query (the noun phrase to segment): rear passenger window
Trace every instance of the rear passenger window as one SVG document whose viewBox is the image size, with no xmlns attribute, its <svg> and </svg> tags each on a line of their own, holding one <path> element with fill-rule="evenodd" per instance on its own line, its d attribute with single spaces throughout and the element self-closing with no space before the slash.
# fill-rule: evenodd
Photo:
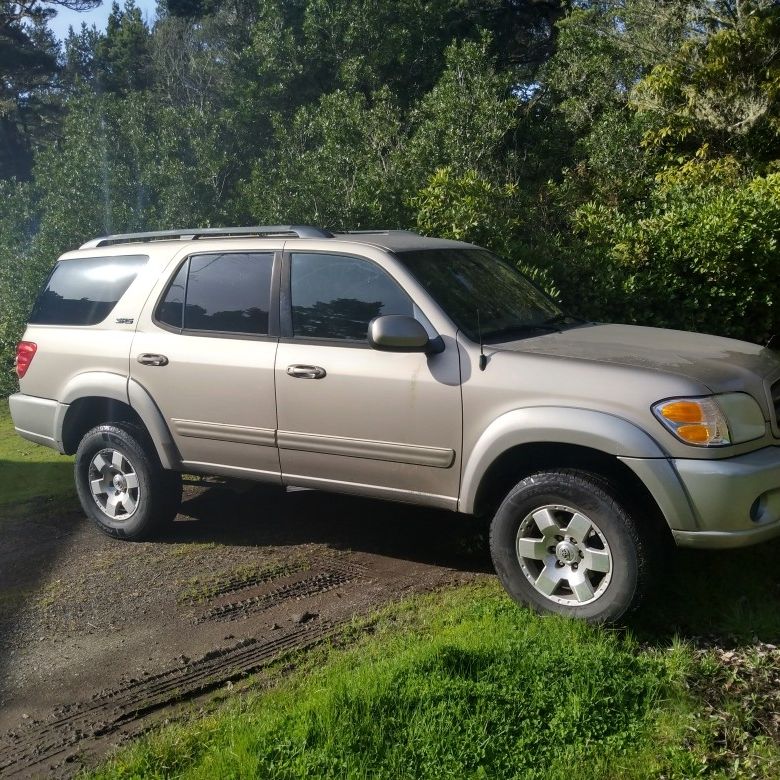
<svg viewBox="0 0 780 780">
<path fill-rule="evenodd" d="M 181 267 L 169 286 L 156 312 L 156 321 L 179 329 L 257 335 L 267 335 L 268 329 L 273 253 L 222 253 L 193 256 Z"/>
<path fill-rule="evenodd" d="M 413 303 L 404 291 L 382 268 L 367 260 L 349 256 L 297 253 L 292 255 L 291 284 L 293 335 L 297 337 L 322 338 L 362 341 L 367 339 L 368 324 L 374 317 L 391 314 L 413 315 Z"/>
<path fill-rule="evenodd" d="M 149 258 L 143 255 L 129 255 L 63 260 L 58 262 L 36 302 L 29 320 L 30 324 L 72 325 L 85 326 L 101 323 L 111 312 Z"/>
</svg>

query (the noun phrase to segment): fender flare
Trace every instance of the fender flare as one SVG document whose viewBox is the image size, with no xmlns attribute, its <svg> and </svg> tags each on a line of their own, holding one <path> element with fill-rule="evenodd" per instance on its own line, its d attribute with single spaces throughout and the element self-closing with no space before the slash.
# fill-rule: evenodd
<svg viewBox="0 0 780 780">
<path fill-rule="evenodd" d="M 59 401 L 54 420 L 54 436 L 61 453 L 65 451 L 63 443 L 64 439 L 63 432 L 64 424 L 71 405 L 79 399 L 89 397 L 99 397 L 112 399 L 130 405 L 127 393 L 127 380 L 124 376 L 108 372 L 93 371 L 78 374 L 70 379 L 58 395 Z"/>
<path fill-rule="evenodd" d="M 60 403 L 68 405 L 81 398 L 91 396 L 109 398 L 129 404 L 127 389 L 127 377 L 123 375 L 100 371 L 80 373 L 70 379 L 59 395 Z"/>
<path fill-rule="evenodd" d="M 130 405 L 136 412 L 144 423 L 157 450 L 163 468 L 177 470 L 181 468 L 181 456 L 171 434 L 164 417 L 156 404 L 145 388 L 133 379 L 127 379 L 127 389 Z"/>
<path fill-rule="evenodd" d="M 74 377 L 66 386 L 61 394 L 61 400 L 55 416 L 55 436 L 58 443 L 62 445 L 64 421 L 71 404 L 79 399 L 89 397 L 101 397 L 115 400 L 130 406 L 138 415 L 149 433 L 163 467 L 167 469 L 176 469 L 180 467 L 181 460 L 176 446 L 163 416 L 151 397 L 141 385 L 125 376 L 108 372 L 85 372 Z"/>
<path fill-rule="evenodd" d="M 620 459 L 638 475 L 658 504 L 668 523 L 685 527 L 694 522 L 687 497 L 666 453 L 652 437 L 636 425 L 624 419 L 605 412 L 564 407 L 544 406 L 512 410 L 495 419 L 481 434 L 464 464 L 458 507 L 458 511 L 469 514 L 473 513 L 480 484 L 491 464 L 507 450 L 523 444 L 552 443 L 575 445 L 591 448 Z M 644 469 L 639 465 L 646 462 L 654 464 L 652 469 Z M 652 472 L 656 477 L 648 479 Z"/>
</svg>

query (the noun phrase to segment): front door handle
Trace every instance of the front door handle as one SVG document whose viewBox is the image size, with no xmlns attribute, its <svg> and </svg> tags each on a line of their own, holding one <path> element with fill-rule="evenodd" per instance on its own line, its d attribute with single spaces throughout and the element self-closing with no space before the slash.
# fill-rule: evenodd
<svg viewBox="0 0 780 780">
<path fill-rule="evenodd" d="M 292 377 L 297 378 L 320 379 L 324 378 L 327 375 L 325 369 L 321 367 L 310 365 L 290 365 L 287 369 L 287 374 Z"/>
<path fill-rule="evenodd" d="M 152 366 L 164 366 L 168 364 L 168 359 L 165 355 L 157 354 L 144 353 L 139 355 L 137 359 L 139 363 Z"/>
</svg>

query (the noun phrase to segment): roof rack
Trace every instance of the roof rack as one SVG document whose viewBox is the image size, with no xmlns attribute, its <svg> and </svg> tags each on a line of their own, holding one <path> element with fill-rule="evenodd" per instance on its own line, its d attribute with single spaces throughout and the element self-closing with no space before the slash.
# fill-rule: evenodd
<svg viewBox="0 0 780 780">
<path fill-rule="evenodd" d="M 80 249 L 87 249 L 118 244 L 160 240 L 193 240 L 210 237 L 276 236 L 294 236 L 300 238 L 332 238 L 334 234 L 317 227 L 302 225 L 271 225 L 263 226 L 193 229 L 117 234 L 96 238 L 81 245 Z"/>
<path fill-rule="evenodd" d="M 383 229 L 369 229 L 351 230 L 337 231 L 338 235 L 393 235 L 402 234 L 418 236 L 420 234 L 414 231 L 403 229 Z"/>
</svg>

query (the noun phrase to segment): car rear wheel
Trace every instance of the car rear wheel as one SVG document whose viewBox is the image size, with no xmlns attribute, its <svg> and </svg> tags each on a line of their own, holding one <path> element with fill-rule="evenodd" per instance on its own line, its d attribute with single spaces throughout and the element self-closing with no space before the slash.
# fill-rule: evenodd
<svg viewBox="0 0 780 780">
<path fill-rule="evenodd" d="M 142 540 L 152 537 L 161 527 L 176 517 L 181 501 L 181 479 L 180 474 L 163 469 L 151 443 L 143 430 L 134 426 L 123 424 L 97 426 L 85 434 L 78 447 L 75 462 L 75 479 L 78 495 L 83 509 L 102 531 L 113 537 L 130 540 Z"/>
<path fill-rule="evenodd" d="M 528 477 L 516 485 L 500 506 L 491 525 L 490 547 L 495 568 L 504 587 L 516 601 L 529 605 L 538 611 L 562 614 L 596 623 L 614 623 L 637 608 L 646 590 L 650 572 L 650 540 L 619 500 L 609 484 L 596 475 L 574 470 L 542 472 Z"/>
</svg>

